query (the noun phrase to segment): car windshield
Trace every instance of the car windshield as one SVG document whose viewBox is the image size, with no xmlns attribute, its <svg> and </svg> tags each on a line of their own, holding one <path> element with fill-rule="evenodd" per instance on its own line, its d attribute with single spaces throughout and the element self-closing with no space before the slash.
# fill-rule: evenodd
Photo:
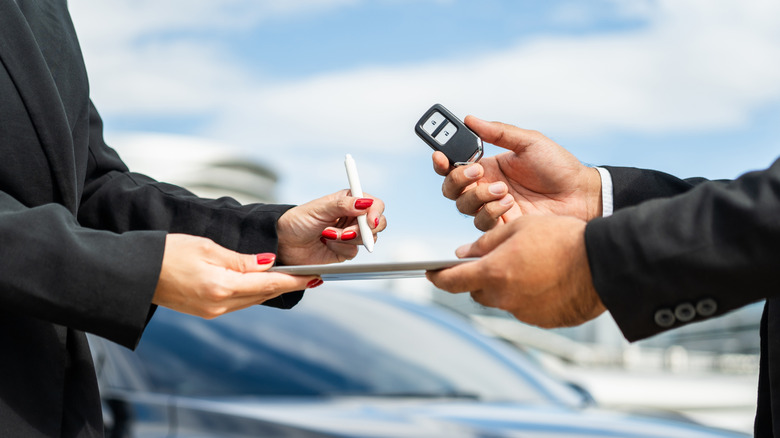
<svg viewBox="0 0 780 438">
<path fill-rule="evenodd" d="M 134 355 L 125 350 L 122 364 L 114 364 L 123 381 L 122 386 L 186 396 L 281 396 L 460 397 L 484 400 L 543 401 L 549 398 L 534 379 L 523 375 L 516 365 L 491 350 L 451 320 L 426 317 L 424 310 L 396 305 L 361 294 L 320 291 L 308 294 L 292 311 L 257 306 L 210 320 L 184 315 L 159 307 Z"/>
</svg>

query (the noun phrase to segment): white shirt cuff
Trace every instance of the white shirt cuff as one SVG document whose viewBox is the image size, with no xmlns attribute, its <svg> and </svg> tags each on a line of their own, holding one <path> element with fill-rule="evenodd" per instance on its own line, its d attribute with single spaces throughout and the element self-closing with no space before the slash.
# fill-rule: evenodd
<svg viewBox="0 0 780 438">
<path fill-rule="evenodd" d="M 606 168 L 596 167 L 600 174 L 601 180 L 602 202 L 602 217 L 607 217 L 613 214 L 613 185 L 610 173 Z"/>
</svg>

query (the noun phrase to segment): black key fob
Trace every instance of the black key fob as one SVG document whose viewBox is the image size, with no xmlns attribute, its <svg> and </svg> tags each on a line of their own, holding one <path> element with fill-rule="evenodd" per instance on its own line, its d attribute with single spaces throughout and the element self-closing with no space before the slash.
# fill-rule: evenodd
<svg viewBox="0 0 780 438">
<path fill-rule="evenodd" d="M 415 127 L 416 134 L 432 148 L 442 152 L 448 157 L 451 166 L 457 166 L 477 162 L 483 156 L 483 144 L 481 139 L 460 120 L 440 104 L 435 104 L 420 118 Z"/>
</svg>

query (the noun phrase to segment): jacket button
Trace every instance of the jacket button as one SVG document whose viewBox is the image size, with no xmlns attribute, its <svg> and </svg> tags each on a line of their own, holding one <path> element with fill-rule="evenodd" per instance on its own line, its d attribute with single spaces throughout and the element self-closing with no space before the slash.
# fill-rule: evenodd
<svg viewBox="0 0 780 438">
<path fill-rule="evenodd" d="M 677 319 L 681 322 L 687 322 L 693 320 L 696 315 L 696 308 L 692 304 L 688 303 L 682 303 L 675 308 L 674 314 Z"/>
<path fill-rule="evenodd" d="M 674 325 L 676 321 L 676 318 L 673 312 L 669 309 L 661 309 L 655 312 L 654 319 L 657 325 L 664 328 L 668 328 Z"/>
<path fill-rule="evenodd" d="M 708 299 L 703 299 L 698 302 L 696 306 L 696 310 L 698 314 L 704 317 L 708 317 L 713 315 L 716 313 L 718 305 L 714 299 L 706 298 Z"/>
</svg>

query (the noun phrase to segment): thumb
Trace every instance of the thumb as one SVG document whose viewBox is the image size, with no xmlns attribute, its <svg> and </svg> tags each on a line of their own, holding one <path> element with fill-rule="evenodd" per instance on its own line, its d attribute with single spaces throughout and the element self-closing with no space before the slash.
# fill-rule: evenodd
<svg viewBox="0 0 780 438">
<path fill-rule="evenodd" d="M 535 131 L 527 130 L 511 125 L 495 121 L 490 122 L 483 120 L 471 115 L 465 118 L 464 123 L 478 135 L 483 141 L 517 153 L 522 151 L 527 147 L 537 142 L 540 134 Z"/>
<path fill-rule="evenodd" d="M 276 255 L 272 253 L 244 254 L 236 252 L 220 246 L 215 245 L 215 247 L 211 253 L 212 264 L 240 273 L 259 272 L 265 271 L 271 268 L 274 264 L 276 260 Z"/>
</svg>

